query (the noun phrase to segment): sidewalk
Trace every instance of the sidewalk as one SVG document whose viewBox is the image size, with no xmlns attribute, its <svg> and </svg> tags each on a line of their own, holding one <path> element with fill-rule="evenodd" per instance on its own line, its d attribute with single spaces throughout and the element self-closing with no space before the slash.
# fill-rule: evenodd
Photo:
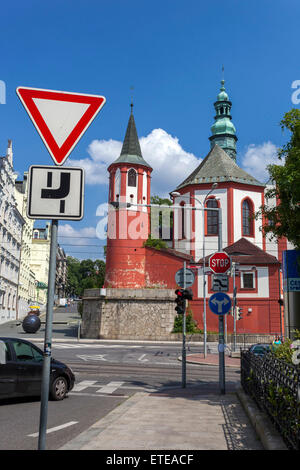
<svg viewBox="0 0 300 470">
<path fill-rule="evenodd" d="M 229 389 L 223 396 L 218 392 L 218 388 L 215 383 L 203 383 L 203 386 L 189 386 L 185 388 L 163 389 L 154 393 L 137 393 L 81 434 L 63 446 L 60 450 L 202 450 L 287 450 L 286 446 L 265 415 L 261 414 L 250 398 L 246 396 L 240 387 L 235 390 Z M 209 354 L 205 359 L 202 354 L 192 354 L 187 356 L 187 362 L 206 364 L 218 366 L 218 354 Z M 226 357 L 226 366 L 239 366 L 239 359 Z"/>
</svg>

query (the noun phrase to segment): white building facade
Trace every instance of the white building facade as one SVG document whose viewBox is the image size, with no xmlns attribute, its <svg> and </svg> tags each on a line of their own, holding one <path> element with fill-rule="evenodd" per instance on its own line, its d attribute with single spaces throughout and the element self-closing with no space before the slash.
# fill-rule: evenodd
<svg viewBox="0 0 300 470">
<path fill-rule="evenodd" d="M 18 319 L 22 319 L 27 315 L 30 305 L 36 304 L 36 282 L 35 275 L 30 266 L 33 227 L 35 220 L 27 218 L 27 173 L 25 173 L 22 181 L 15 181 L 15 194 L 17 206 L 19 211 L 23 217 L 25 222 L 23 226 L 20 262 L 19 284 L 18 295 Z"/>
<path fill-rule="evenodd" d="M 0 157 L 0 324 L 18 318 L 18 290 L 20 266 L 20 260 L 22 236 L 22 229 L 25 222 L 17 207 L 15 195 L 15 184 L 16 176 L 13 166 L 13 161 L 12 142 L 8 140 L 7 156 Z"/>
</svg>

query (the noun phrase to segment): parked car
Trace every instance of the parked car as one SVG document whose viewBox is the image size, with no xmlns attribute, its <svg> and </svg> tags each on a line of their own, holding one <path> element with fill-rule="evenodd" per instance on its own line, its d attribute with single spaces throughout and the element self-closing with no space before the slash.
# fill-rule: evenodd
<svg viewBox="0 0 300 470">
<path fill-rule="evenodd" d="M 265 355 L 268 352 L 272 350 L 272 344 L 266 343 L 258 343 L 253 345 L 252 344 L 249 348 L 249 351 L 256 355 L 261 356 Z"/>
<path fill-rule="evenodd" d="M 25 340 L 16 338 L 0 337 L 0 398 L 11 398 L 29 396 L 40 396 L 41 391 L 43 360 L 43 352 L 36 346 L 30 342 Z M 50 398 L 54 400 L 60 400 L 64 399 L 69 391 L 74 387 L 75 379 L 74 373 L 67 365 L 52 358 L 51 363 L 49 393 Z"/>
</svg>

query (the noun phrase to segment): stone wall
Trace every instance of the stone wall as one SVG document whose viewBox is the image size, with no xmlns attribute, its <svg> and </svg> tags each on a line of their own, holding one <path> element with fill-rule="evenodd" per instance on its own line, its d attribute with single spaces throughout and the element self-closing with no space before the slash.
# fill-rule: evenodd
<svg viewBox="0 0 300 470">
<path fill-rule="evenodd" d="M 105 296 L 101 295 L 101 289 L 88 289 L 84 291 L 81 336 L 83 338 L 124 339 L 151 340 L 169 340 L 174 339 L 174 335 L 170 335 L 173 329 L 176 314 L 175 309 L 175 294 L 173 289 L 127 289 L 107 288 Z"/>
</svg>

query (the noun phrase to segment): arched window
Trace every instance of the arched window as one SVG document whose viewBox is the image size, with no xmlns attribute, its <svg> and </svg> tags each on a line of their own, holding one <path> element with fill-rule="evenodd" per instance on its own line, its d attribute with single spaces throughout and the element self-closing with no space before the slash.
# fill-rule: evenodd
<svg viewBox="0 0 300 470">
<path fill-rule="evenodd" d="M 206 235 L 218 235 L 219 216 L 219 212 L 215 210 L 209 211 L 210 210 L 206 211 Z M 207 200 L 206 205 L 207 208 L 216 208 L 218 207 L 218 203 L 216 199 L 212 198 Z"/>
<path fill-rule="evenodd" d="M 253 206 L 252 202 L 248 199 L 245 199 L 242 203 L 242 235 L 245 236 L 253 236 L 253 229 L 254 229 L 253 225 L 254 221 L 253 216 Z"/>
<path fill-rule="evenodd" d="M 130 169 L 128 172 L 128 186 L 135 187 L 136 187 L 136 171 L 134 169 Z"/>
</svg>

